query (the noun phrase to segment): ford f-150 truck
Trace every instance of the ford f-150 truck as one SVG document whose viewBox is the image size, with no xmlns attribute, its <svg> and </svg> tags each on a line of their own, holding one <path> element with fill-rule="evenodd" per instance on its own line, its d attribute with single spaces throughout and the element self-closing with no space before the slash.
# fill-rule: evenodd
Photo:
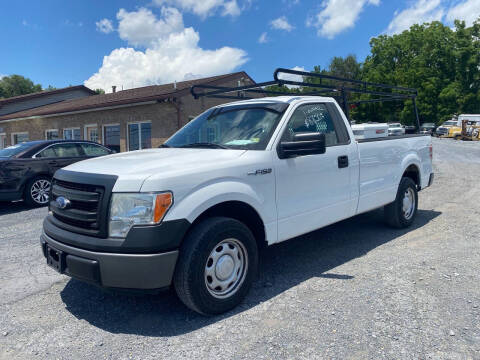
<svg viewBox="0 0 480 360">
<path fill-rule="evenodd" d="M 201 114 L 177 132 L 159 148 L 116 154 L 80 162 L 57 171 L 53 177 L 48 217 L 44 220 L 41 244 L 47 263 L 61 273 L 108 288 L 155 290 L 173 285 L 181 301 L 191 309 L 204 314 L 222 313 L 236 306 L 246 295 L 254 279 L 260 247 L 281 242 L 364 212 L 384 206 L 386 223 L 398 228 L 410 227 L 417 213 L 418 192 L 433 182 L 431 137 L 427 135 L 408 135 L 356 140 L 345 114 L 333 98 L 313 96 L 281 96 L 234 102 L 214 107 Z"/>
</svg>

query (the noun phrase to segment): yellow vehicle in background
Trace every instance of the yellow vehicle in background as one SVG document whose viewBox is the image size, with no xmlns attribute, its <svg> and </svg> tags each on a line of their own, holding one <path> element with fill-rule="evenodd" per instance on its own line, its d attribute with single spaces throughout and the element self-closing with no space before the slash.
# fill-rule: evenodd
<svg viewBox="0 0 480 360">
<path fill-rule="evenodd" d="M 440 134 L 438 135 L 444 137 L 453 138 L 457 140 L 463 139 L 468 140 L 475 140 L 478 135 L 474 135 L 477 133 L 476 129 L 480 126 L 480 114 L 462 114 L 458 116 L 456 123 L 452 126 L 445 126 L 447 129 L 447 131 L 444 130 L 440 131 L 446 134 L 444 135 Z M 447 123 L 456 122 L 453 119 L 446 122 Z M 468 135 L 472 133 L 473 135 Z"/>
<path fill-rule="evenodd" d="M 449 133 L 450 128 L 457 126 L 457 120 L 453 119 L 451 120 L 445 121 L 444 123 L 437 128 L 435 132 L 436 136 L 443 137 L 451 137 Z"/>
<path fill-rule="evenodd" d="M 460 135 L 461 140 L 474 141 L 480 141 L 480 122 L 466 120 L 462 120 L 462 128 L 461 137 Z"/>
</svg>

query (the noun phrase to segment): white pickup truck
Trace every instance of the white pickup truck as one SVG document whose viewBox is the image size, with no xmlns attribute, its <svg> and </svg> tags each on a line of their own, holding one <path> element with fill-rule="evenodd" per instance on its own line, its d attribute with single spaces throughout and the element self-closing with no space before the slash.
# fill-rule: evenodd
<svg viewBox="0 0 480 360">
<path fill-rule="evenodd" d="M 53 179 L 49 209 L 41 237 L 41 245 L 48 264 L 61 273 L 107 288 L 154 290 L 173 285 L 179 297 L 189 308 L 204 314 L 219 314 L 236 306 L 248 293 L 257 269 L 259 248 L 287 240 L 370 210 L 384 206 L 387 224 L 400 228 L 411 226 L 417 212 L 418 192 L 433 183 L 431 136 L 413 135 L 356 140 L 343 112 L 334 99 L 315 96 L 282 96 L 229 103 L 207 110 L 177 132 L 160 148 L 116 154 L 77 163 L 57 171 Z"/>
</svg>

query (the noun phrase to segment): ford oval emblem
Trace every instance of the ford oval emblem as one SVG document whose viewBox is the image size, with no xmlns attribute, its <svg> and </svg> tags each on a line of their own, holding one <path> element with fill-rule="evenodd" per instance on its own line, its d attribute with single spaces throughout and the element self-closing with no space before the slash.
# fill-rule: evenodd
<svg viewBox="0 0 480 360">
<path fill-rule="evenodd" d="M 57 198 L 56 201 L 57 204 L 60 209 L 65 209 L 71 204 L 69 200 L 61 196 Z"/>
</svg>

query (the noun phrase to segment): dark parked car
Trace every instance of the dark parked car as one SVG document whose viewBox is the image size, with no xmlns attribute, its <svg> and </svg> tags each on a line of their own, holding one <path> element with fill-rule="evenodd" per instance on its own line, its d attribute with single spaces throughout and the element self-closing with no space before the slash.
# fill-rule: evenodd
<svg viewBox="0 0 480 360">
<path fill-rule="evenodd" d="M 68 140 L 53 140 L 49 141 L 32 141 L 19 144 L 0 150 L 0 201 L 8 201 L 24 199 L 30 206 L 42 206 L 48 204 L 51 179 L 56 170 L 76 162 L 90 158 L 111 154 L 113 151 L 93 142 Z"/>
<path fill-rule="evenodd" d="M 405 127 L 405 133 L 408 134 L 414 134 L 417 130 L 416 126 L 408 125 L 406 126 Z"/>
</svg>

